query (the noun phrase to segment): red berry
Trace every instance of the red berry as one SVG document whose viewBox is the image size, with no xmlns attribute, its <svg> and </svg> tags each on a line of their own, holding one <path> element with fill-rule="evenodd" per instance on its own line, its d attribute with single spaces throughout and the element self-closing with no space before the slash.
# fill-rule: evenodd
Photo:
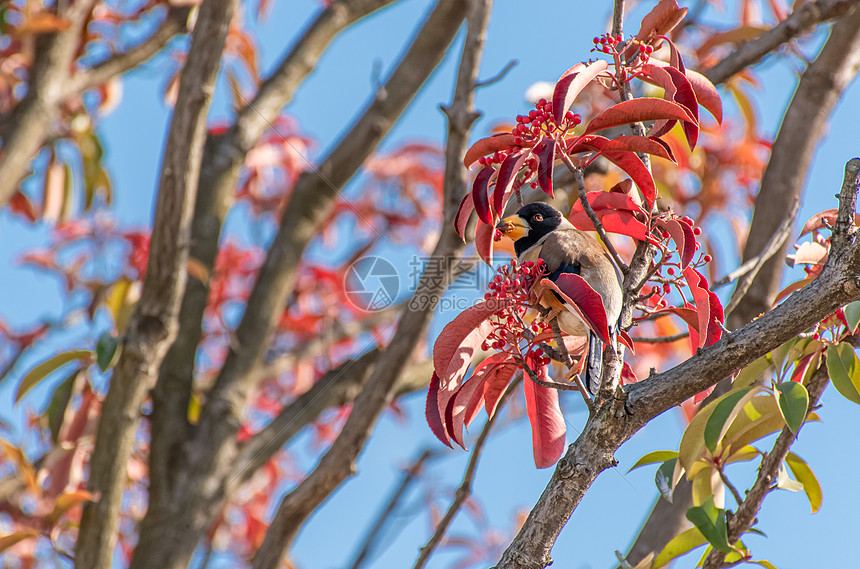
<svg viewBox="0 0 860 569">
<path fill-rule="evenodd" d="M 673 267 L 668 267 L 667 269 L 667 273 L 670 275 L 674 275 L 675 273 L 675 271 Z"/>
<path fill-rule="evenodd" d="M 699 227 L 694 227 L 693 229 L 694 235 L 700 235 L 701 233 L 701 228 Z"/>
<path fill-rule="evenodd" d="M 706 255 L 703 257 L 703 261 L 706 263 L 708 263 L 712 261 L 712 259 L 711 255 Z"/>
<path fill-rule="evenodd" d="M 671 291 L 671 286 L 668 284 L 664 284 L 663 287 L 664 294 L 669 294 Z"/>
</svg>

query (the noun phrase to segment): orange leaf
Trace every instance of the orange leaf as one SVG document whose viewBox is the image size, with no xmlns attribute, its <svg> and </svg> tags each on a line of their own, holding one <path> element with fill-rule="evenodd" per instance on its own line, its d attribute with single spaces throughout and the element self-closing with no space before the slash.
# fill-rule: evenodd
<svg viewBox="0 0 860 569">
<path fill-rule="evenodd" d="M 503 133 L 490 136 L 476 141 L 467 151 L 464 157 L 464 165 L 468 168 L 479 158 L 496 152 L 500 150 L 506 150 L 514 147 L 515 135 L 508 133 Z"/>
</svg>

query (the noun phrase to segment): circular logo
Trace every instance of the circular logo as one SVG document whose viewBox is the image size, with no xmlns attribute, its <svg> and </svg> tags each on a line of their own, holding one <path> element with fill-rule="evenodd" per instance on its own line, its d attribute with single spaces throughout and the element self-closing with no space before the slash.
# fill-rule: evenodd
<svg viewBox="0 0 860 569">
<path fill-rule="evenodd" d="M 345 276 L 345 289 L 348 300 L 357 308 L 364 311 L 378 311 L 390 306 L 394 301 L 399 289 L 400 279 L 394 266 L 384 258 L 373 256 L 361 257 L 349 267 Z"/>
</svg>

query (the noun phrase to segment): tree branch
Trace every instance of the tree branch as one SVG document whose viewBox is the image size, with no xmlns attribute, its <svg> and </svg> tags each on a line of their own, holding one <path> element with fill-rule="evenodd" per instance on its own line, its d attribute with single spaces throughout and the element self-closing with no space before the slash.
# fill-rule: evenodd
<svg viewBox="0 0 860 569">
<path fill-rule="evenodd" d="M 282 500 L 253 563 L 254 569 L 272 569 L 279 566 L 281 559 L 307 518 L 355 469 L 355 461 L 379 415 L 391 398 L 404 361 L 411 354 L 426 328 L 435 307 L 432 302 L 421 311 L 405 310 L 394 335 L 368 383 L 354 403 L 353 409 L 340 434 L 312 473 Z M 465 153 L 469 130 L 477 114 L 473 111 L 474 89 L 485 38 L 485 30 L 489 16 L 490 0 L 473 0 L 469 5 L 468 26 L 452 104 L 446 111 L 449 121 L 448 143 L 446 149 L 445 194 L 445 220 L 439 240 L 433 254 L 434 258 L 455 258 L 462 254 L 464 245 L 454 230 L 452 221 L 467 186 L 466 173 L 461 164 L 461 156 Z M 440 1 L 424 27 L 430 26 L 439 14 L 445 14 L 443 21 L 452 37 L 463 14 L 464 3 Z M 447 285 L 450 273 L 440 279 L 435 271 L 425 271 L 420 280 L 415 295 L 419 298 L 438 298 Z M 449 269 L 453 263 L 444 263 Z"/>
<path fill-rule="evenodd" d="M 420 550 L 420 554 L 412 569 L 423 569 L 426 565 L 436 548 L 441 542 L 444 536 L 463 504 L 470 497 L 472 490 L 472 485 L 481 453 L 490 432 L 505 403 L 519 384 L 519 379 L 510 383 L 500 399 L 494 415 L 489 416 L 481 431 L 473 449 L 462 480 L 448 509 L 429 540 Z"/>
<path fill-rule="evenodd" d="M 160 500 L 154 508 L 152 502 L 142 525 L 138 549 L 148 552 L 132 562 L 133 569 L 185 567 L 196 543 L 229 495 L 231 475 L 240 451 L 236 438 L 242 411 L 254 386 L 252 375 L 293 284 L 303 251 L 339 197 L 339 190 L 355 173 L 385 135 L 440 61 L 454 37 L 466 11 L 461 2 L 442 0 L 426 20 L 386 83 L 384 93 L 379 93 L 323 161 L 318 170 L 304 173 L 294 186 L 279 229 L 260 271 L 236 335 L 237 345 L 230 350 L 224 366 L 209 393 L 193 436 L 185 442 L 174 438 L 173 447 L 162 445 L 157 476 L 171 475 L 171 464 L 181 463 L 180 475 L 161 481 L 166 487 L 159 494 Z M 182 380 L 190 381 L 194 357 L 182 357 L 183 350 L 193 354 L 198 342 L 191 333 L 190 338 L 179 335 L 185 346 L 175 352 L 183 373 L 165 381 L 162 391 L 156 390 L 164 414 L 170 412 L 175 421 L 183 419 L 169 395 L 175 391 L 187 398 L 187 384 Z M 392 351 L 393 340 L 379 365 L 374 368 L 373 376 L 393 374 L 395 381 L 411 355 L 411 345 Z M 215 248 L 221 220 L 211 208 L 203 207 L 212 215 L 201 214 L 199 198 L 195 227 L 200 229 L 198 236 L 210 236 L 208 247 Z M 201 314 L 205 306 L 205 288 L 198 287 L 195 300 L 184 303 L 183 314 Z M 205 179 L 201 179 L 200 188 L 207 187 Z M 212 183 L 222 183 L 225 178 L 217 178 Z M 342 10 L 343 3 L 337 3 L 336 10 Z M 358 453 L 359 445 L 349 452 Z"/>
<path fill-rule="evenodd" d="M 791 233 L 793 224 L 800 207 L 800 199 L 795 199 L 792 209 L 771 237 L 760 254 L 755 257 L 755 261 L 748 272 L 743 275 L 724 310 L 725 315 L 731 314 L 746 294 L 755 278 L 765 263 L 782 248 Z"/>
<path fill-rule="evenodd" d="M 428 460 L 439 454 L 439 450 L 434 451 L 428 448 L 424 450 L 411 466 L 404 470 L 400 483 L 394 490 L 382 511 L 364 539 L 363 544 L 352 564 L 350 565 L 351 569 L 359 569 L 367 561 L 369 556 L 377 546 L 382 531 L 387 521 L 391 518 L 404 495 L 409 487 L 421 473 L 424 465 Z"/>
<path fill-rule="evenodd" d="M 743 257 L 745 261 L 741 267 L 714 284 L 713 289 L 726 284 L 759 265 L 757 278 L 753 279 L 726 320 L 730 330 L 738 328 L 770 308 L 773 299 L 779 288 L 786 245 L 778 246 L 768 262 L 759 264 L 770 248 L 803 189 L 812 155 L 827 127 L 828 119 L 841 95 L 856 73 L 857 41 L 854 32 L 859 24 L 855 14 L 837 22 L 820 54 L 803 74 L 787 110 L 773 146 L 772 155 L 763 177 Z M 637 563 L 651 551 L 660 551 L 673 536 L 662 530 L 667 527 L 683 527 L 688 523 L 685 516 L 689 495 L 688 488 L 680 488 L 675 494 L 686 497 L 672 504 L 657 502 L 627 558 L 632 563 Z M 727 80 L 731 75 L 709 76 L 715 83 Z M 763 41 L 761 36 L 746 46 Z M 660 526 L 653 531 L 646 529 L 652 525 Z M 654 537 L 648 543 L 641 537 Z"/>
<path fill-rule="evenodd" d="M 173 519 L 177 506 L 178 478 L 175 471 L 179 466 L 186 467 L 188 454 L 182 447 L 190 437 L 192 429 L 187 420 L 187 411 L 191 395 L 195 360 L 202 333 L 202 321 L 209 295 L 209 284 L 192 278 L 188 283 L 180 309 L 180 329 L 163 362 L 153 394 L 152 441 L 150 459 L 150 493 L 147 517 L 151 519 Z M 212 271 L 215 263 L 223 220 L 232 203 L 240 168 L 249 149 L 256 145 L 265 130 L 262 126 L 251 131 L 250 126 L 240 127 L 237 123 L 222 135 L 209 135 L 204 147 L 200 180 L 192 224 L 190 256 Z M 298 86 L 313 68 L 332 40 L 345 28 L 392 0 L 338 0 L 332 2 L 313 19 L 301 37 L 286 54 L 276 69 L 262 85 L 257 97 L 266 96 L 270 103 L 266 105 L 255 99 L 257 111 L 266 110 L 260 119 L 260 125 L 275 120 L 281 108 L 289 102 Z M 164 523 L 150 525 L 147 521 L 142 528 L 141 541 L 148 542 L 150 528 L 160 531 Z M 162 543 L 165 537 L 153 537 L 154 541 Z M 276 106 L 275 93 L 280 97 Z"/>
<path fill-rule="evenodd" d="M 139 418 L 139 408 L 155 380 L 156 371 L 178 329 L 179 302 L 185 286 L 190 223 L 206 130 L 206 118 L 230 22 L 237 0 L 210 0 L 201 6 L 188 57 L 188 63 L 180 77 L 179 93 L 164 154 L 149 254 L 149 260 L 140 298 L 129 323 L 125 341 L 102 407 L 91 464 L 87 490 L 100 497 L 84 506 L 74 565 L 78 568 L 109 567 L 112 559 L 128 460 L 131 454 Z"/>
<path fill-rule="evenodd" d="M 551 562 L 550 550 L 559 533 L 598 474 L 615 464 L 614 453 L 618 447 L 653 418 L 707 388 L 775 348 L 847 303 L 860 298 L 860 285 L 856 276 L 860 273 L 860 242 L 847 242 L 832 248 L 830 257 L 818 278 L 774 309 L 673 368 L 615 393 L 614 397 L 597 406 L 580 435 L 560 461 L 548 485 L 516 537 L 507 549 L 497 568 L 527 568 L 544 567 Z"/>
<path fill-rule="evenodd" d="M 187 7 L 177 7 L 171 6 L 167 11 L 164 21 L 147 39 L 123 52 L 114 54 L 107 59 L 91 67 L 77 72 L 65 87 L 65 97 L 71 97 L 79 95 L 85 91 L 103 84 L 115 77 L 145 62 L 157 53 L 175 36 L 186 31 L 186 25 L 191 9 Z"/>
<path fill-rule="evenodd" d="M 762 460 L 756 480 L 751 488 L 728 523 L 728 543 L 734 545 L 741 535 L 751 528 L 766 496 L 770 493 L 776 480 L 779 467 L 785 459 L 803 424 L 801 424 L 797 433 L 793 433 L 788 427 L 784 427 L 777 438 L 771 451 L 767 453 Z M 829 379 L 826 365 L 821 365 L 811 378 L 808 387 L 809 397 L 807 414 L 811 412 L 816 405 L 827 384 Z M 702 569 L 718 569 L 723 567 L 726 554 L 714 548 L 705 561 Z"/>
<path fill-rule="evenodd" d="M 0 159 L 0 205 L 5 205 L 18 189 L 22 180 L 28 175 L 30 164 L 43 144 L 63 99 L 62 95 L 83 31 L 96 0 L 80 0 L 70 5 L 63 16 L 70 24 L 64 31 L 37 35 L 35 42 L 33 62 L 30 68 L 26 95 L 10 114 L 0 129 L 0 139 L 3 143 Z"/>
<path fill-rule="evenodd" d="M 737 73 L 750 66 L 755 64 L 782 45 L 806 33 L 819 24 L 844 16 L 858 5 L 858 0 L 818 0 L 803 3 L 782 22 L 750 41 L 737 46 L 728 56 L 703 73 L 714 85 L 723 83 Z"/>
</svg>

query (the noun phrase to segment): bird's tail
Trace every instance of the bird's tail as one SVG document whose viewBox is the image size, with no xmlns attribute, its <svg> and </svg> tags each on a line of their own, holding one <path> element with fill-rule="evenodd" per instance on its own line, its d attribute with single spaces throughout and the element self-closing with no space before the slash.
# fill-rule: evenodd
<svg viewBox="0 0 860 569">
<path fill-rule="evenodd" d="M 604 344 L 594 332 L 589 331 L 589 345 L 585 373 L 585 386 L 592 396 L 596 396 L 599 390 L 602 373 L 603 352 Z"/>
</svg>

